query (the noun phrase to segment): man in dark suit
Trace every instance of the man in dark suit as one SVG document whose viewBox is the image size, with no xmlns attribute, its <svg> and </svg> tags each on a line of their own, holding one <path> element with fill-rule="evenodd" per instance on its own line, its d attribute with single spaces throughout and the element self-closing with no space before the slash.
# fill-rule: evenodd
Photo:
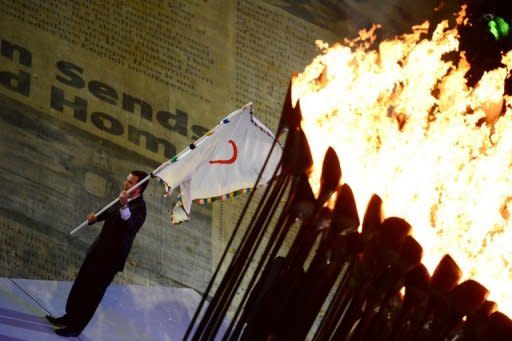
<svg viewBox="0 0 512 341">
<path fill-rule="evenodd" d="M 147 176 L 146 172 L 134 170 L 127 177 L 123 184 L 123 189 L 119 195 L 119 202 L 97 216 L 91 212 L 87 217 L 90 226 L 97 221 L 104 221 L 101 232 L 89 249 L 68 296 L 66 307 L 66 314 L 58 318 L 47 315 L 46 317 L 52 324 L 65 327 L 54 331 L 60 336 L 78 336 L 88 323 L 94 314 L 107 288 L 113 280 L 117 272 L 122 271 L 134 239 L 146 219 L 146 205 L 142 195 L 147 183 L 141 185 L 128 194 L 128 190 Z"/>
</svg>

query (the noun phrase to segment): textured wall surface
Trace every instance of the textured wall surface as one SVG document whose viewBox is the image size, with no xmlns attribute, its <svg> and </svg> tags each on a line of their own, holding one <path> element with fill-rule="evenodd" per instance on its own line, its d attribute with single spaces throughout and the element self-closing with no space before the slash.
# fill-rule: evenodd
<svg viewBox="0 0 512 341">
<path fill-rule="evenodd" d="M 70 236 L 69 232 L 84 219 L 87 212 L 99 209 L 116 197 L 127 173 L 133 169 L 151 170 L 199 137 L 228 113 L 251 101 L 255 102 L 255 114 L 270 125 L 274 124 L 291 70 L 298 68 L 315 54 L 314 37 L 332 37 L 330 33 L 274 7 L 250 1 L 171 1 L 165 2 L 53 1 L 0 1 L 0 159 L 1 195 L 0 214 L 0 276 L 40 279 L 66 280 L 74 277 L 86 250 L 99 231 L 99 225 Z M 223 250 L 224 242 L 212 220 L 212 206 L 194 206 L 191 222 L 170 227 L 169 216 L 174 199 L 162 198 L 163 188 L 153 180 L 146 191 L 149 213 L 147 221 L 137 237 L 125 270 L 116 280 L 124 283 L 188 286 L 200 291 L 204 290 L 215 264 L 213 256 Z M 266 18 L 268 28 L 253 24 L 261 18 Z M 293 36 L 289 48 L 285 43 L 289 36 Z M 280 44 L 270 43 L 275 37 Z"/>
</svg>

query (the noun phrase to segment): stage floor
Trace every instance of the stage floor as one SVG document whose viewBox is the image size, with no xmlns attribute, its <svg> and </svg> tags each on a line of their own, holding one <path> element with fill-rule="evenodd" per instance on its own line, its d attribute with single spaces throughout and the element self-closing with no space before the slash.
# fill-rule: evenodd
<svg viewBox="0 0 512 341">
<path fill-rule="evenodd" d="M 108 289 L 92 320 L 79 337 L 67 339 L 92 340 L 106 340 L 110 341 L 123 340 L 181 340 L 200 300 L 200 295 L 191 289 L 183 288 L 151 287 L 113 284 Z M 4 341 L 27 340 L 62 340 L 66 339 L 55 334 L 53 326 L 48 323 L 44 316 L 48 314 L 59 316 L 63 314 L 67 295 L 71 287 L 72 282 L 0 278 L 0 340 Z M 224 324 L 219 335 L 223 334 Z"/>
</svg>

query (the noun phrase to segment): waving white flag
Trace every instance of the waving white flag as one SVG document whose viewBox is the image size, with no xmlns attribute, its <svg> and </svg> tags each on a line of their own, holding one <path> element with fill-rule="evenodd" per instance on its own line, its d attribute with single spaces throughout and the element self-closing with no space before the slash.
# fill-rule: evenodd
<svg viewBox="0 0 512 341">
<path fill-rule="evenodd" d="M 239 190 L 252 188 L 266 159 L 274 140 L 272 132 L 252 115 L 251 111 L 252 105 L 248 104 L 241 109 L 230 114 L 211 130 L 199 141 L 191 145 L 187 151 L 169 161 L 153 173 L 165 184 L 168 193 L 180 185 L 181 199 L 186 216 L 181 213 L 181 218 L 177 218 L 179 205 L 175 209 L 173 223 L 185 220 L 190 213 L 192 201 L 198 199 L 209 199 L 222 196 Z M 258 184 L 265 184 L 272 176 L 278 164 L 282 154 L 282 147 L 277 143 Z"/>
</svg>

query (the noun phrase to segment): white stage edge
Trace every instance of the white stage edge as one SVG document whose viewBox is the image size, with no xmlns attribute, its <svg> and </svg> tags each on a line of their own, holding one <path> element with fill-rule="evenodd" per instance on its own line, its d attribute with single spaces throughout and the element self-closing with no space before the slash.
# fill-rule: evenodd
<svg viewBox="0 0 512 341">
<path fill-rule="evenodd" d="M 122 341 L 133 340 L 181 340 L 201 298 L 194 290 L 187 288 L 152 287 L 129 285 L 118 285 L 112 284 L 107 291 L 93 318 L 79 337 L 66 339 Z M 48 314 L 59 317 L 63 314 L 67 296 L 73 282 L 0 278 L 0 340 L 4 341 L 33 340 L 65 340 L 53 332 L 55 327 L 48 323 L 44 316 Z M 223 330 L 227 326 L 225 321 L 218 335 L 223 335 Z"/>
</svg>

